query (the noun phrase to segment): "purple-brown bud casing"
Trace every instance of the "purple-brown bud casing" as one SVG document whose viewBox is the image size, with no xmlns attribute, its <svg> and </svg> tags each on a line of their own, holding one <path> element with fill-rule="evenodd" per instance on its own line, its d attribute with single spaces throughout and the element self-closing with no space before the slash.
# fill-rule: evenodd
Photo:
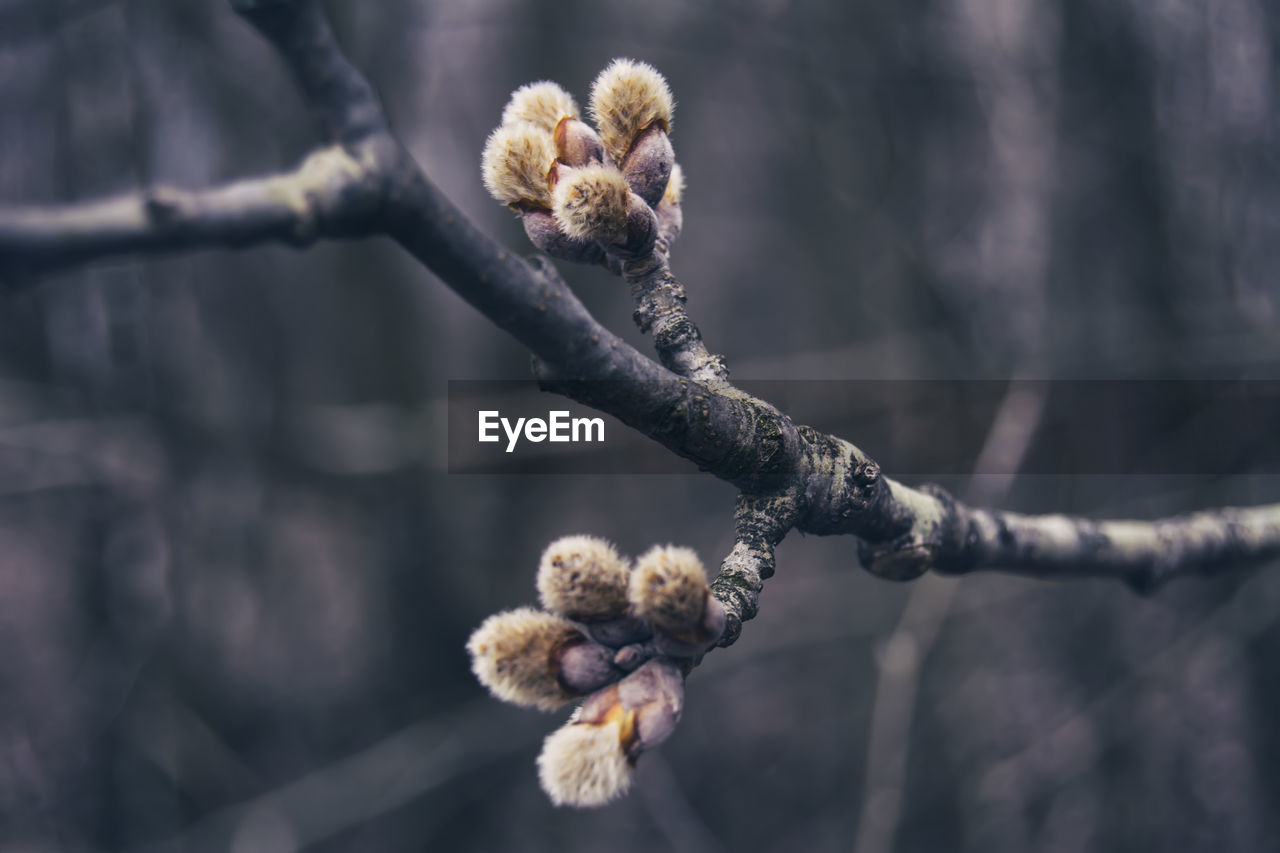
<svg viewBox="0 0 1280 853">
<path fill-rule="evenodd" d="M 622 242 L 609 247 L 609 251 L 625 259 L 632 259 L 646 256 L 652 252 L 658 235 L 657 220 L 652 208 L 633 192 L 628 194 L 626 210 L 626 227 L 625 238 Z"/>
<path fill-rule="evenodd" d="M 528 207 L 520 211 L 523 224 L 527 235 L 535 247 L 553 257 L 573 262 L 593 264 L 603 262 L 605 255 L 604 249 L 597 241 L 573 239 L 564 234 L 550 210 L 534 207 Z"/>
<path fill-rule="evenodd" d="M 581 706 L 575 722 L 588 725 L 599 725 L 611 719 L 624 719 L 622 748 L 633 761 L 644 751 L 655 747 L 670 736 L 681 716 L 684 696 L 684 676 L 673 661 L 653 658 L 617 683 L 592 694 Z"/>
<path fill-rule="evenodd" d="M 577 638 L 564 643 L 556 652 L 558 659 L 558 678 L 561 685 L 569 692 L 575 695 L 587 695 L 619 679 L 625 673 L 613 665 L 614 651 L 584 638 Z"/>
<path fill-rule="evenodd" d="M 575 117 L 567 116 L 556 125 L 554 132 L 554 141 L 557 157 L 562 163 L 574 167 L 580 167 L 593 164 L 603 164 L 605 160 L 605 152 L 603 144 L 599 136 L 593 128 Z"/>
<path fill-rule="evenodd" d="M 623 175 L 631 189 L 649 205 L 656 208 L 662 199 L 672 172 L 675 155 L 662 121 L 656 121 L 639 134 L 622 164 Z"/>
</svg>

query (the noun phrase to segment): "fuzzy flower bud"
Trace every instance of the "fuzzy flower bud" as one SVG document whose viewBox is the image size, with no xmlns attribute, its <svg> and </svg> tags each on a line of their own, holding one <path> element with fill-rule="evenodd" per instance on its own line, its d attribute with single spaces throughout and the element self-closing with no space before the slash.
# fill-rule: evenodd
<svg viewBox="0 0 1280 853">
<path fill-rule="evenodd" d="M 636 614 L 651 623 L 656 630 L 676 636 L 685 635 L 695 628 L 703 616 L 711 592 L 704 567 L 694 551 L 688 548 L 669 546 L 656 546 L 640 557 L 631 576 L 629 595 Z"/>
<path fill-rule="evenodd" d="M 664 131 L 670 131 L 674 108 L 674 100 L 666 81 L 656 69 L 646 63 L 625 59 L 615 59 L 594 81 L 590 98 L 590 108 L 606 150 L 615 163 L 622 165 L 638 134 L 656 122 L 660 124 Z"/>
<path fill-rule="evenodd" d="M 547 209 L 553 206 L 548 174 L 556 158 L 555 146 L 550 132 L 530 122 L 500 125 L 487 139 L 482 156 L 482 174 L 486 188 L 494 198 L 509 205 L 530 204 Z"/>
<path fill-rule="evenodd" d="M 683 705 L 683 676 L 672 662 L 651 659 L 617 684 L 591 694 L 568 724 L 547 738 L 538 761 L 540 783 L 555 804 L 585 807 L 602 805 L 624 794 L 629 788 L 634 764 L 643 752 L 656 746 L 670 736 L 679 720 Z"/>
<path fill-rule="evenodd" d="M 545 608 L 573 619 L 585 621 L 595 621 L 613 618 L 625 613 L 628 608 L 629 567 L 610 543 L 596 537 L 576 535 L 563 537 L 550 544 L 541 557 L 536 581 L 539 598 Z"/>
<path fill-rule="evenodd" d="M 620 711 L 616 716 L 600 723 L 570 722 L 547 737 L 537 761 L 541 786 L 556 806 L 590 807 L 603 805 L 627 793 L 632 780 L 633 766 L 627 755 L 627 742 L 633 732 L 634 713 L 626 715 Z"/>
<path fill-rule="evenodd" d="M 531 123 L 549 133 L 554 131 L 560 120 L 566 116 L 575 118 L 579 117 L 579 110 L 571 95 L 557 84 L 551 81 L 540 81 L 522 86 L 513 92 L 502 114 L 501 125 L 513 125 L 524 122 Z"/>
<path fill-rule="evenodd" d="M 472 670 L 476 677 L 497 699 L 550 712 L 581 694 L 569 691 L 560 681 L 560 653 L 565 646 L 581 639 L 581 635 L 571 623 L 562 617 L 525 607 L 492 615 L 472 634 L 467 647 L 472 659 Z"/>
<path fill-rule="evenodd" d="M 623 243 L 627 240 L 629 187 L 620 172 L 608 166 L 588 166 L 580 169 L 563 171 L 555 189 L 552 208 L 562 231 L 571 239 L 592 239 L 607 245 Z"/>
</svg>

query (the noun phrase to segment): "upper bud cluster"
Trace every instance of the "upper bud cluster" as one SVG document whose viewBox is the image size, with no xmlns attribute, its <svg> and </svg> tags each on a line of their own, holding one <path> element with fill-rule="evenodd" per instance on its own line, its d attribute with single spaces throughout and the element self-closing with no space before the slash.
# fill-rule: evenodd
<svg viewBox="0 0 1280 853">
<path fill-rule="evenodd" d="M 544 610 L 525 607 L 491 616 L 473 634 L 468 644 L 474 674 L 498 699 L 549 711 L 580 697 L 587 697 L 569 724 L 548 738 L 538 765 L 543 786 L 556 804 L 599 805 L 625 792 L 635 760 L 646 749 L 664 740 L 676 726 L 683 700 L 683 674 L 718 639 L 725 626 L 725 610 L 711 593 L 705 570 L 693 550 L 669 546 L 655 547 L 640 557 L 634 568 L 606 541 L 588 536 L 567 536 L 553 542 L 542 554 L 535 583 Z"/>
<path fill-rule="evenodd" d="M 622 259 L 646 256 L 655 244 L 661 226 L 671 240 L 678 232 L 682 177 L 671 187 L 675 156 L 668 137 L 675 104 L 664 77 L 646 63 L 617 58 L 596 78 L 590 97 L 591 112 L 599 132 L 581 120 L 574 99 L 555 83 L 544 81 L 517 88 L 502 113 L 502 124 L 487 138 L 482 158 L 484 184 L 492 196 L 520 212 L 528 235 L 537 247 L 557 257 L 582 262 L 600 262 L 609 254 Z"/>
</svg>

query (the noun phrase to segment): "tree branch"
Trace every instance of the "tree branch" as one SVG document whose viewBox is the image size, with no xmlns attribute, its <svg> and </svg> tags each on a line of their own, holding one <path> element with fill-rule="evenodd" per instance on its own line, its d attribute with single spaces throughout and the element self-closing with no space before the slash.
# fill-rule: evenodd
<svg viewBox="0 0 1280 853">
<path fill-rule="evenodd" d="M 0 207 L 0 274 L 19 278 L 103 258 L 132 253 L 166 253 L 206 247 L 244 247 L 274 241 L 302 247 L 322 238 L 354 238 L 375 232 L 371 217 L 381 202 L 380 174 L 369 166 L 360 147 L 349 149 L 335 146 L 316 150 L 296 170 L 195 191 L 159 186 L 110 199 L 59 206 L 17 208 Z"/>
<path fill-rule="evenodd" d="M 710 383 L 727 382 L 729 374 L 723 359 L 710 353 L 704 345 L 700 331 L 690 318 L 685 308 L 686 296 L 684 288 L 670 272 L 668 254 L 665 246 L 659 246 L 647 257 L 622 264 L 622 273 L 630 288 L 636 307 L 634 318 L 640 331 L 653 334 L 655 347 L 663 364 L 669 369 L 685 377 Z"/>
<path fill-rule="evenodd" d="M 322 7 L 312 0 L 231 0 L 232 7 L 253 24 L 277 49 L 301 90 L 306 104 L 310 107 L 325 140 L 348 146 L 376 135 L 389 135 L 389 128 L 383 111 L 371 84 L 347 59 L 338 45 Z"/>
<path fill-rule="evenodd" d="M 854 534 L 867 569 L 884 578 L 913 579 L 931 568 L 948 574 L 998 568 L 1050 578 L 1112 576 L 1146 591 L 1179 574 L 1214 572 L 1280 555 L 1280 505 L 1222 510 L 1153 522 L 1095 522 L 1058 516 L 1035 517 L 967 507 L 938 487 L 909 488 L 882 475 L 878 465 L 850 442 L 795 424 L 776 408 L 729 385 L 722 360 L 708 352 L 683 306 L 683 289 L 669 272 L 666 245 L 679 223 L 665 223 L 656 254 L 622 269 L 636 297 L 638 323 L 653 333 L 663 368 L 596 322 L 545 258 L 527 263 L 478 230 L 427 178 L 389 129 L 370 84 L 342 55 L 318 5 L 310 0 L 235 0 L 234 6 L 276 45 L 303 92 L 327 143 L 295 171 L 196 192 L 154 188 L 126 197 L 58 208 L 0 208 L 0 272 L 36 272 L 128 252 L 168 252 L 203 246 L 240 246 L 276 241 L 299 245 L 318 239 L 390 235 L 463 298 L 533 351 L 544 386 L 609 413 L 743 491 L 737 511 L 737 544 L 725 559 L 714 590 L 731 617 L 722 642 L 728 645 L 755 611 L 760 584 L 773 571 L 773 548 L 791 528 L 815 534 Z"/>
</svg>

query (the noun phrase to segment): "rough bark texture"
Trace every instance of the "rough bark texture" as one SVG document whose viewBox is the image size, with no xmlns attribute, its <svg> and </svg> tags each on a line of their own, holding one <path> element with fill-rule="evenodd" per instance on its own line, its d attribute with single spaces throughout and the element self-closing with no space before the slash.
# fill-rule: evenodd
<svg viewBox="0 0 1280 853">
<path fill-rule="evenodd" d="M 888 579 L 912 579 L 931 569 L 952 573 L 999 568 L 1050 578 L 1108 575 L 1146 591 L 1179 574 L 1218 572 L 1280 554 L 1280 506 L 1222 510 L 1166 520 L 1094 522 L 1057 516 L 1036 517 L 969 508 L 938 488 L 911 489 L 883 475 L 876 463 L 847 441 L 795 424 L 778 410 L 730 385 L 722 359 L 709 353 L 684 307 L 683 287 L 669 273 L 668 250 L 679 229 L 679 209 L 665 215 L 655 252 L 646 258 L 608 263 L 631 284 L 639 327 L 653 332 L 662 367 L 597 323 L 545 259 L 527 262 L 479 231 L 426 177 L 389 129 L 370 83 L 341 55 L 320 7 L 309 0 L 236 0 L 233 5 L 277 47 L 316 118 L 325 144 L 294 171 L 193 192 L 152 186 L 132 196 L 55 208 L 0 208 L 0 276 L 17 281 L 49 269 L 127 252 L 168 252 L 204 246 L 243 246 L 271 240 L 303 245 L 313 240 L 389 235 L 471 304 L 536 354 L 535 370 L 546 386 L 612 415 L 743 491 L 737 510 L 737 541 L 713 586 L 730 616 L 722 644 L 731 643 L 756 610 L 760 584 L 773 572 L 773 548 L 789 530 L 858 536 L 860 555 L 869 572 Z"/>
</svg>

